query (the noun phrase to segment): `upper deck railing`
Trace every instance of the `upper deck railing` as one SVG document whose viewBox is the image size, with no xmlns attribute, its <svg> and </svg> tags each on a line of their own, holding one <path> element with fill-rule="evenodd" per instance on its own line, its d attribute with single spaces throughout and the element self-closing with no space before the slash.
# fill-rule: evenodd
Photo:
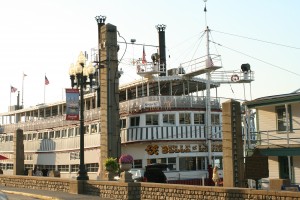
<svg viewBox="0 0 300 200">
<path fill-rule="evenodd" d="M 148 97 L 143 97 L 126 101 L 120 103 L 120 114 L 136 113 L 145 111 L 154 110 L 162 110 L 183 109 L 191 109 L 195 108 L 200 109 L 205 109 L 206 107 L 206 99 L 205 97 L 195 96 L 146 96 Z M 219 98 L 211 98 L 211 109 L 220 109 L 221 107 Z"/>
<path fill-rule="evenodd" d="M 4 133 L 12 133 L 18 129 L 22 129 L 24 131 L 32 131 L 46 129 L 51 129 L 75 124 L 79 124 L 79 121 L 70 121 L 66 120 L 66 115 L 64 114 L 65 115 L 61 115 L 55 116 L 42 118 L 31 120 L 22 121 L 17 123 L 11 124 L 6 124 L 1 126 L 3 134 Z M 100 115 L 100 108 L 95 108 L 97 109 L 87 110 L 84 111 L 84 115 L 85 121 L 91 121 L 97 119 L 99 119 Z"/>
</svg>

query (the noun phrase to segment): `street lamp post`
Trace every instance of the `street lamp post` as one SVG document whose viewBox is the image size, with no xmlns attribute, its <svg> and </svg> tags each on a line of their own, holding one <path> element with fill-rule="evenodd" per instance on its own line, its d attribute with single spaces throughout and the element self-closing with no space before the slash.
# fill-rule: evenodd
<svg viewBox="0 0 300 200">
<path fill-rule="evenodd" d="M 93 74 L 95 73 L 95 69 L 91 63 L 87 66 L 85 68 L 86 57 L 81 51 L 79 57 L 78 55 L 78 60 L 75 66 L 72 63 L 69 70 L 70 80 L 71 78 L 71 85 L 73 89 L 76 84 L 77 89 L 79 86 L 80 92 L 80 162 L 79 171 L 78 175 L 77 180 L 88 180 L 89 178 L 87 175 L 87 171 L 85 170 L 84 161 L 84 134 L 85 130 L 84 123 L 84 88 L 85 90 L 87 84 L 89 84 L 91 89 L 92 87 L 92 82 Z M 86 81 L 89 76 L 89 82 Z"/>
</svg>

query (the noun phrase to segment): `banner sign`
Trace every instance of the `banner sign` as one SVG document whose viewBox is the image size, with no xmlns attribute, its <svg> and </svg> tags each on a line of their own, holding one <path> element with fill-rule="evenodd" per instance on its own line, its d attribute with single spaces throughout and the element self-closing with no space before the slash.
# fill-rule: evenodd
<svg viewBox="0 0 300 200">
<path fill-rule="evenodd" d="M 66 89 L 66 120 L 79 120 L 79 90 L 77 89 Z"/>
</svg>

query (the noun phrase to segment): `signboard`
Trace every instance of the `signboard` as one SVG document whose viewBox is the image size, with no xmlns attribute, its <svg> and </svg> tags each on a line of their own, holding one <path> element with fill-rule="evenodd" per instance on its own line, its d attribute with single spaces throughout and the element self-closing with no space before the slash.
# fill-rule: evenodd
<svg viewBox="0 0 300 200">
<path fill-rule="evenodd" d="M 268 162 L 268 157 L 266 156 L 254 156 L 250 157 L 246 157 L 245 160 L 245 178 L 248 179 L 259 180 L 257 179 L 265 178 L 269 177 Z"/>
<path fill-rule="evenodd" d="M 149 102 L 145 102 L 144 105 L 145 108 L 158 107 L 160 106 L 160 102 L 158 101 L 147 101 Z"/>
<path fill-rule="evenodd" d="M 66 89 L 66 120 L 79 120 L 79 90 L 77 89 Z"/>
</svg>

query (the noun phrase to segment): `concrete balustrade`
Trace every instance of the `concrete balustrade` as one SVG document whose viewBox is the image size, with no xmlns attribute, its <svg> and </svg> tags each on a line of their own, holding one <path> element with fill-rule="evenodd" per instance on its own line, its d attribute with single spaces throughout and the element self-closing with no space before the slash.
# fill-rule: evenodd
<svg viewBox="0 0 300 200">
<path fill-rule="evenodd" d="M 233 188 L 223 187 L 201 186 L 170 184 L 148 183 L 144 182 L 140 183 L 130 182 L 131 183 L 112 181 L 80 181 L 68 179 L 43 177 L 25 176 L 12 176 L 0 175 L 0 185 L 4 186 L 45 190 L 59 191 L 80 194 L 96 195 L 103 198 L 107 198 L 119 200 L 159 200 L 194 200 L 198 199 L 215 200 L 242 200 L 265 199 L 296 200 L 300 199 L 300 192 L 295 192 L 275 190 L 258 190 L 247 188 Z"/>
</svg>

